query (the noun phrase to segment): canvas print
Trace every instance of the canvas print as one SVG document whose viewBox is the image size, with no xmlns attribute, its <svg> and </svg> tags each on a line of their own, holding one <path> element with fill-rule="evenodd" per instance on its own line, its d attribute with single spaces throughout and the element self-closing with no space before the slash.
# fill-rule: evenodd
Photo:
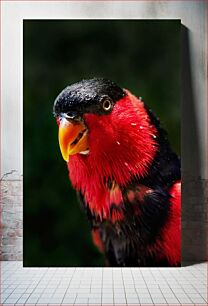
<svg viewBox="0 0 208 306">
<path fill-rule="evenodd" d="M 178 267 L 181 263 L 181 187 L 180 140 L 180 20 L 82 20 L 52 21 L 24 20 L 24 266 L 85 266 L 130 267 Z"/>
</svg>

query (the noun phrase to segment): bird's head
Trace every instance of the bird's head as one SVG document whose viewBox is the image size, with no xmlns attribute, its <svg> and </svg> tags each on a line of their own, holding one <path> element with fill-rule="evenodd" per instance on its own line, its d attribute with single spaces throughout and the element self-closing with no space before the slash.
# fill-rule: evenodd
<svg viewBox="0 0 208 306">
<path fill-rule="evenodd" d="M 82 81 L 67 87 L 59 94 L 54 103 L 54 111 L 59 127 L 59 142 L 62 155 L 64 160 L 68 161 L 70 155 L 73 155 L 78 153 L 82 154 L 86 154 L 90 153 L 91 145 L 91 130 L 90 125 L 93 125 L 93 129 L 99 128 L 99 132 L 100 136 L 108 130 L 110 125 L 109 116 L 113 111 L 115 104 L 126 95 L 122 89 L 114 83 L 105 79 L 92 79 Z M 97 139 L 92 139 L 92 141 L 97 141 Z M 109 124 L 105 126 L 104 122 Z M 100 126 L 101 120 L 102 122 L 102 126 Z"/>
<path fill-rule="evenodd" d="M 122 167 L 128 167 L 129 171 L 140 168 L 140 172 L 145 168 L 145 164 L 149 163 L 156 150 L 156 142 L 154 138 L 156 132 L 155 127 L 151 126 L 150 121 L 142 101 L 138 99 L 127 91 L 121 88 L 113 82 L 106 79 L 96 79 L 84 80 L 67 87 L 59 94 L 54 103 L 54 112 L 59 128 L 59 144 L 63 158 L 67 162 L 75 156 L 81 160 L 94 159 L 98 163 L 107 161 L 111 168 L 116 165 L 117 168 Z"/>
</svg>

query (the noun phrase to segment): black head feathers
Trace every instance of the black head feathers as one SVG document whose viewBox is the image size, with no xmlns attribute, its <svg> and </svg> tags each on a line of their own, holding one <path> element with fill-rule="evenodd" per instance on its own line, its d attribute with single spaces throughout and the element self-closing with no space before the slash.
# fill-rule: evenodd
<svg viewBox="0 0 208 306">
<path fill-rule="evenodd" d="M 84 80 L 66 87 L 63 91 L 59 94 L 54 103 L 54 114 L 58 115 L 62 113 L 72 112 L 76 112 L 80 114 L 87 113 L 93 113 L 102 114 L 103 110 L 100 106 L 101 101 L 106 97 L 110 100 L 113 105 L 119 100 L 127 94 L 117 85 L 113 82 L 107 79 L 99 78 L 93 78 L 95 79 Z"/>
</svg>

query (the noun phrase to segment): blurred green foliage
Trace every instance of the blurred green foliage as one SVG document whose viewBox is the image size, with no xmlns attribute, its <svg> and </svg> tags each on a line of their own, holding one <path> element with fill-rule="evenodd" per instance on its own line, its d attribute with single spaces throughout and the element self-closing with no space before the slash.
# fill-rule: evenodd
<svg viewBox="0 0 208 306">
<path fill-rule="evenodd" d="M 160 118 L 163 126 L 168 132 L 171 144 L 176 152 L 180 154 L 180 21 L 162 20 L 128 20 L 124 21 L 120 20 L 59 20 L 55 21 L 45 20 L 24 20 L 24 27 L 24 266 L 104 266 L 104 258 L 92 243 L 88 222 L 78 203 L 75 192 L 71 187 L 68 177 L 66 165 L 62 158 L 59 150 L 57 134 L 57 126 L 52 114 L 53 101 L 60 91 L 66 86 L 84 78 L 105 77 L 113 80 L 122 87 L 127 88 L 137 96 L 142 96 L 144 101 Z"/>
</svg>

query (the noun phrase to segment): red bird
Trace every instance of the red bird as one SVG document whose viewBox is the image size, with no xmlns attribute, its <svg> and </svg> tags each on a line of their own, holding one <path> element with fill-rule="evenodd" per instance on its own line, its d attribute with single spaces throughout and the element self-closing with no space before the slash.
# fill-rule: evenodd
<svg viewBox="0 0 208 306">
<path fill-rule="evenodd" d="M 110 80 L 96 78 L 82 81 L 67 87 L 59 94 L 54 103 L 54 112 L 59 128 L 59 142 L 62 155 L 67 164 L 72 185 L 76 189 L 91 225 L 93 239 L 99 250 L 105 254 L 106 264 L 110 266 L 180 266 L 180 200 L 181 196 L 180 187 L 180 162 L 177 156 L 171 149 L 165 131 L 161 128 L 159 120 L 143 102 L 128 91 L 121 88 Z"/>
</svg>

